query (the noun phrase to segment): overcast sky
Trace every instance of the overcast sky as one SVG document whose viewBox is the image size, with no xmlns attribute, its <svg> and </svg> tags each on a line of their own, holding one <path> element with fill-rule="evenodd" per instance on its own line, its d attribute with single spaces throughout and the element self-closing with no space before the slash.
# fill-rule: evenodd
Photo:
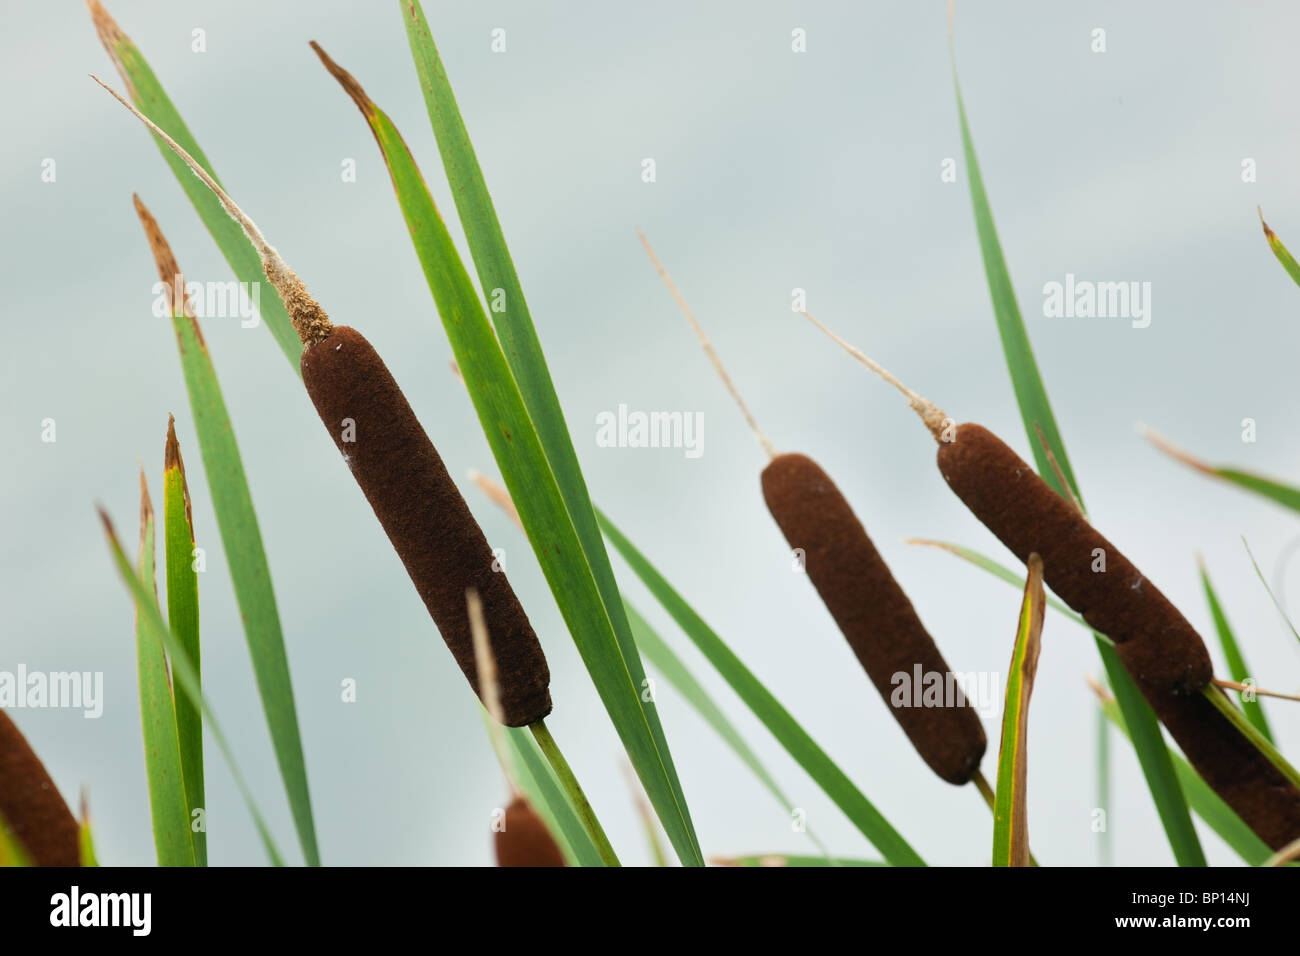
<svg viewBox="0 0 1300 956">
<path fill-rule="evenodd" d="M 1014 561 L 949 492 L 933 464 L 934 444 L 900 398 L 790 311 L 792 290 L 805 289 L 808 309 L 960 420 L 981 421 L 1029 457 L 995 325 L 971 213 L 940 3 L 427 3 L 427 12 L 500 215 L 593 496 L 930 863 L 987 864 L 991 820 L 975 791 L 941 784 L 921 763 L 867 681 L 764 508 L 758 484 L 765 457 L 642 252 L 634 228 L 646 230 L 772 442 L 816 457 L 848 497 L 955 670 L 1002 675 L 1010 656 L 1020 594 L 951 556 L 903 544 L 904 537 L 944 538 Z M 1072 8 L 1025 2 L 958 4 L 957 56 L 972 132 L 1025 321 L 1094 524 L 1133 559 L 1215 645 L 1194 559 L 1202 553 L 1261 685 L 1295 691 L 1298 648 L 1249 565 L 1243 535 L 1284 599 L 1300 600 L 1300 575 L 1278 567 L 1300 528 L 1288 512 L 1176 466 L 1134 433 L 1142 421 L 1205 458 L 1282 477 L 1300 475 L 1295 377 L 1300 297 L 1260 235 L 1256 203 L 1283 237 L 1300 244 L 1294 4 L 1093 3 Z M 54 710 L 13 712 L 71 803 L 88 792 L 104 863 L 153 860 L 136 687 L 132 612 L 93 513 L 100 502 L 133 542 L 141 460 L 159 503 L 166 415 L 175 414 L 208 567 L 201 580 L 205 688 L 283 848 L 298 857 L 217 530 L 173 335 L 152 312 L 154 267 L 130 202 L 133 190 L 152 208 L 190 280 L 228 281 L 229 269 L 146 133 L 85 76 L 119 81 L 80 2 L 6 4 L 0 42 L 6 90 L 0 170 L 3 438 L 9 465 L 0 471 L 0 669 L 102 671 L 104 716 Z M 356 77 L 399 127 L 464 250 L 396 3 L 112 2 L 109 9 L 143 51 L 227 187 L 338 322 L 359 327 L 385 357 L 508 568 L 551 661 L 554 729 L 625 862 L 648 861 L 616 740 L 526 541 L 462 476 L 497 469 L 469 402 L 447 368 L 450 351 L 375 144 L 358 111 L 306 46 L 313 38 Z M 490 814 L 507 796 L 472 698 L 387 541 L 266 328 L 213 317 L 204 326 L 247 469 L 282 617 L 325 863 L 490 863 Z M 1097 862 L 1096 707 L 1084 679 L 1102 668 L 1087 631 L 1049 615 L 1030 721 L 1029 808 L 1034 854 L 1048 865 Z M 811 845 L 729 749 L 662 680 L 659 709 L 705 853 L 807 852 Z M 625 593 L 690 665 L 825 841 L 846 857 L 877 855 L 741 704 L 619 561 Z M 1111 829 L 1117 863 L 1173 861 L 1129 745 L 1113 737 Z M 702 452 L 598 446 L 597 417 L 619 408 L 703 415 Z M 255 830 L 209 737 L 209 847 L 213 864 L 262 861 Z M 1049 316 L 1044 288 L 1069 281 L 1139 283 L 1145 317 Z M 1283 749 L 1300 747 L 1300 709 L 1280 702 L 1267 710 Z M 1000 707 L 983 715 L 994 776 Z M 1236 858 L 1202 826 L 1212 863 Z M 357 703 L 338 701 L 343 679 L 357 680 Z"/>
</svg>

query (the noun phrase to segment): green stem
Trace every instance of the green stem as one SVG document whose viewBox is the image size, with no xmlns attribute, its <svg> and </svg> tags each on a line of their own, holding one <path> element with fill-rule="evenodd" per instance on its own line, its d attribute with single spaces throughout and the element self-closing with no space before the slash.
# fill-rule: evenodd
<svg viewBox="0 0 1300 956">
<path fill-rule="evenodd" d="M 609 841 L 580 785 L 543 720 L 539 719 L 528 726 L 541 750 L 557 776 L 559 784 L 569 797 L 580 820 L 596 848 L 601 858 L 607 866 L 617 867 L 621 865 Z"/>
</svg>

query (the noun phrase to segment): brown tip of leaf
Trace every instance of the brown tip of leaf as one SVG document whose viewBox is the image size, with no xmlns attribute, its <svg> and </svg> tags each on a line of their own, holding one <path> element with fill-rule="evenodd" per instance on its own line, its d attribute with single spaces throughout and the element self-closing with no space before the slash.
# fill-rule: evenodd
<svg viewBox="0 0 1300 956">
<path fill-rule="evenodd" d="M 129 38 L 98 0 L 87 0 L 87 7 L 100 40 L 132 97 L 136 95 L 134 86 L 119 56 L 118 49 L 119 45 L 131 43 Z"/>
<path fill-rule="evenodd" d="M 1144 425 L 1138 424 L 1137 431 L 1152 445 L 1167 455 L 1204 474 L 1211 475 L 1215 474 L 1214 469 L 1183 451 L 1151 429 Z"/>
<path fill-rule="evenodd" d="M 184 465 L 174 425 L 174 416 L 169 414 L 168 430 L 165 445 L 164 463 L 165 471 L 177 470 L 179 473 L 184 504 L 186 521 L 190 534 L 192 544 L 194 539 L 191 498 L 189 493 Z"/>
<path fill-rule="evenodd" d="M 181 467 L 179 444 L 176 436 L 174 422 L 174 415 L 169 414 L 169 418 L 165 446 L 165 470 Z"/>
<path fill-rule="evenodd" d="M 363 113 L 368 115 L 374 111 L 374 105 L 359 83 L 351 74 L 336 63 L 315 40 L 309 42 L 311 47 L 316 53 L 326 68 L 350 96 Z"/>
<path fill-rule="evenodd" d="M 137 194 L 133 193 L 133 202 L 151 250 L 161 282 L 164 286 L 174 316 L 183 315 L 188 318 L 201 347 L 206 350 L 206 345 L 201 328 L 183 300 L 185 284 L 184 279 L 173 253 L 156 220 Z M 182 290 L 182 301 L 177 304 L 175 293 L 178 288 Z"/>
<path fill-rule="evenodd" d="M 1257 205 L 1257 210 L 1264 233 L 1270 242 L 1276 239 L 1276 235 L 1264 219 L 1262 212 L 1262 207 Z"/>
</svg>

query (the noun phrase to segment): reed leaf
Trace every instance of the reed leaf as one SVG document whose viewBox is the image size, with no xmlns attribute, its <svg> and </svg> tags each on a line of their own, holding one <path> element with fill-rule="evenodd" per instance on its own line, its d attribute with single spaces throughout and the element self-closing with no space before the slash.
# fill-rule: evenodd
<svg viewBox="0 0 1300 956">
<path fill-rule="evenodd" d="M 596 584 L 633 683 L 642 686 L 645 674 L 583 474 L 513 260 L 466 127 L 419 0 L 403 0 L 399 4 L 419 80 L 446 174 L 485 299 L 494 303 L 489 315 L 524 405 L 533 424 Z M 679 855 L 687 836 L 693 852 L 698 856 L 698 843 L 693 833 L 680 833 L 681 816 L 690 830 L 685 797 L 673 766 L 665 734 L 653 707 L 646 711 L 646 722 L 662 757 L 662 768 L 635 767 Z M 666 793 L 654 798 L 667 782 L 677 812 L 668 806 Z M 673 819 L 663 820 L 665 809 Z"/>
<path fill-rule="evenodd" d="M 315 47 L 323 62 L 360 108 L 384 155 L 404 217 L 458 365 L 492 452 L 562 615 L 605 708 L 681 862 L 686 865 L 704 866 L 704 860 L 655 709 L 640 700 L 645 675 L 620 603 L 608 603 L 596 557 L 585 548 L 575 515 L 571 512 L 513 372 L 417 166 L 395 126 L 350 75 Z"/>
<path fill-rule="evenodd" d="M 1249 865 L 1262 865 L 1273 852 L 1202 779 L 1181 755 L 1172 755 L 1172 764 L 1189 804 L 1207 825 Z M 1101 695 L 1101 706 L 1105 716 L 1128 738 L 1129 732 L 1119 708 L 1112 697 Z"/>
<path fill-rule="evenodd" d="M 1270 248 L 1284 269 L 1297 285 L 1300 285 L 1300 265 L 1288 250 L 1275 233 L 1263 219 L 1262 210 L 1258 208 L 1262 228 Z"/>
<path fill-rule="evenodd" d="M 216 372 L 198 323 L 184 302 L 172 301 L 172 322 L 204 467 L 262 703 L 304 858 L 309 865 L 319 865 L 320 859 L 291 680 L 280 621 L 269 568 L 244 468 Z M 167 243 L 151 214 L 136 196 L 136 208 L 146 232 L 162 280 L 170 291 L 181 272 Z"/>
<path fill-rule="evenodd" d="M 153 837 L 159 866 L 194 866 L 196 861 L 190 828 L 172 692 L 164 644 L 151 632 L 146 622 L 150 610 L 157 612 L 155 573 L 155 520 L 143 470 L 140 475 L 141 487 L 140 541 L 136 572 L 144 587 L 146 607 L 136 604 L 136 644 L 139 699 Z"/>
<path fill-rule="evenodd" d="M 213 737 L 217 742 L 256 826 L 271 861 L 274 865 L 282 865 L 281 856 L 235 760 L 233 753 L 206 699 L 202 694 L 196 672 L 181 642 L 171 632 L 143 580 L 132 568 L 107 513 L 100 509 L 99 515 L 104 528 L 114 565 L 125 583 L 136 606 L 138 621 L 148 640 L 161 646 L 170 658 L 172 675 L 178 687 L 200 710 Z"/>
<path fill-rule="evenodd" d="M 89 0 L 88 6 L 100 38 L 136 107 L 185 148 L 214 179 L 220 180 L 142 54 L 98 0 Z M 215 197 L 174 152 L 154 134 L 150 134 L 161 151 L 165 160 L 239 281 L 250 288 L 265 281 L 260 258 L 240 227 L 223 209 Z M 261 288 L 259 298 L 260 315 L 297 375 L 302 346 L 278 295 L 268 285 Z"/>
<path fill-rule="evenodd" d="M 1040 477 L 1060 494 L 1079 503 L 1083 501 L 1033 353 L 1001 247 L 976 155 L 958 78 L 949 7 L 949 49 L 965 161 L 976 226 L 995 317 L 1017 403 Z M 1155 715 L 1110 645 L 1095 634 L 1097 646 L 1120 707 L 1132 732 L 1134 747 L 1175 856 L 1181 865 L 1203 865 L 1204 858 Z M 1059 466 L 1068 488 L 1063 486 L 1050 462 L 1049 450 Z"/>
<path fill-rule="evenodd" d="M 1202 562 L 1199 571 L 1203 587 L 1220 642 L 1232 679 L 1239 683 L 1245 683 L 1253 678 L 1227 619 L 1217 594 L 1211 583 L 1207 570 Z M 1271 743 L 1273 738 L 1261 704 L 1258 700 L 1242 700 L 1242 708 L 1247 717 L 1260 733 Z"/>
<path fill-rule="evenodd" d="M 1009 866 L 1028 867 L 1030 863 L 1027 812 L 1027 748 L 1029 704 L 1037 671 L 1045 606 L 1041 561 L 1036 554 L 1030 556 L 1029 569 L 1007 681 L 994 807 L 993 850 L 992 862 L 995 867 Z"/>
<path fill-rule="evenodd" d="M 922 866 L 925 862 L 790 714 L 708 625 L 602 512 L 597 509 L 596 515 L 606 536 L 635 573 L 698 649 L 793 758 L 892 865 Z"/>
<path fill-rule="evenodd" d="M 170 628 L 182 643 L 195 667 L 196 675 L 201 681 L 201 665 L 198 594 L 198 576 L 194 563 L 195 542 L 189 493 L 173 419 L 170 415 L 164 455 L 164 509 L 167 612 Z M 192 822 L 195 811 L 205 809 L 202 722 L 201 713 L 186 696 L 173 694 L 178 741 L 188 810 Z M 192 832 L 196 865 L 205 866 L 207 862 L 206 831 L 201 828 Z"/>
</svg>

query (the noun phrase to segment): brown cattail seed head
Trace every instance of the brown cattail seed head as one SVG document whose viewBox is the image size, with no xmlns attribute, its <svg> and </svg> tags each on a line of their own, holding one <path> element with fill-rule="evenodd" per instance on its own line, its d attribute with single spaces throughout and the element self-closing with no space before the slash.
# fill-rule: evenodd
<svg viewBox="0 0 1300 956">
<path fill-rule="evenodd" d="M 438 454 L 382 359 L 360 333 L 346 326 L 334 326 L 325 338 L 304 350 L 301 360 L 303 381 L 318 412 L 393 545 L 455 659 L 481 699 L 465 592 L 477 590 L 497 667 L 500 702 L 506 725 L 524 726 L 545 717 L 551 710 L 548 667 L 540 643 L 492 550 Z"/>
<path fill-rule="evenodd" d="M 0 814 L 13 835 L 37 866 L 80 866 L 79 831 L 77 823 L 44 767 L 17 727 L 4 712 L 0 710 Z"/>
<path fill-rule="evenodd" d="M 1181 614 L 1137 568 L 996 436 L 977 424 L 961 424 L 951 442 L 940 442 L 937 458 L 942 475 L 960 499 L 1023 562 L 1036 550 L 1042 557 L 1046 584 L 1096 630 L 1110 637 L 1127 671 L 1142 683 L 1169 693 L 1190 693 L 1209 683 L 1213 668 L 1203 640 Z"/>
<path fill-rule="evenodd" d="M 919 667 L 923 679 L 935 673 L 956 688 L 956 700 L 944 701 L 945 706 L 890 706 L 890 710 L 925 762 L 945 781 L 959 785 L 968 782 L 977 770 L 988 743 L 976 712 L 949 678 L 949 667 L 849 505 L 826 473 L 812 459 L 800 454 L 780 454 L 762 472 L 763 493 L 769 509 L 792 548 L 803 549 L 806 572 L 886 704 L 897 687 L 895 676 L 901 674 L 914 681 Z"/>
<path fill-rule="evenodd" d="M 516 797 L 506 810 L 502 827 L 493 834 L 498 867 L 562 867 L 567 865 L 563 854 L 541 818 L 536 814 L 522 797 Z"/>
</svg>

